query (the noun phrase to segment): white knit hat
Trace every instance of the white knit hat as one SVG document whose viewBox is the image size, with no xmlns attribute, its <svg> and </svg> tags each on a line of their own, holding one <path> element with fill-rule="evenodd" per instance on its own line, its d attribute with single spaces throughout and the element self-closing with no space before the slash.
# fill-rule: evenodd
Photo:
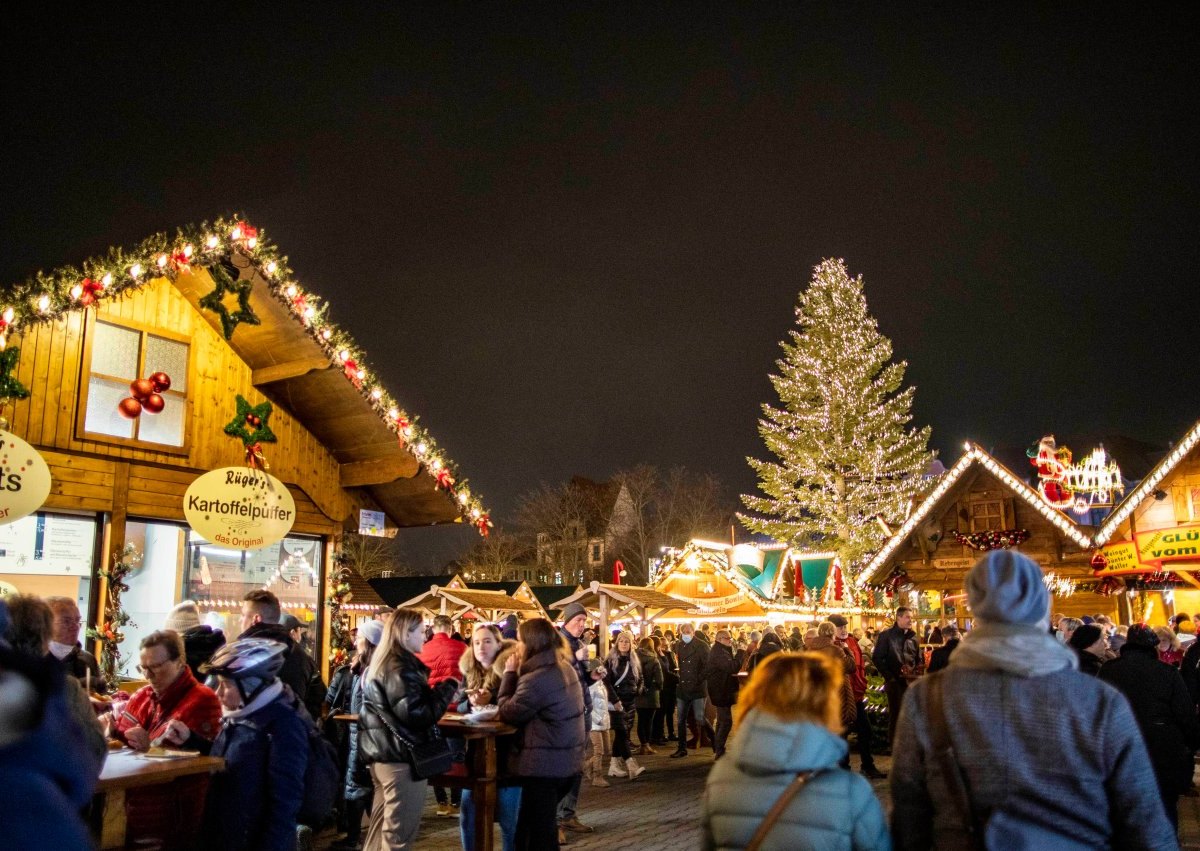
<svg viewBox="0 0 1200 851">
<path fill-rule="evenodd" d="M 164 628 L 175 631 L 181 634 L 190 629 L 201 625 L 197 603 L 190 600 L 185 600 L 173 608 L 164 622 Z"/>
</svg>

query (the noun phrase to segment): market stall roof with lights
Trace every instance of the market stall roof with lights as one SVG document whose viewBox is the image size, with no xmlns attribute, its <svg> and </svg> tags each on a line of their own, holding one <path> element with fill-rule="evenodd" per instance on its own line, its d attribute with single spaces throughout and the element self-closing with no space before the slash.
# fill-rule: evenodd
<svg viewBox="0 0 1200 851">
<path fill-rule="evenodd" d="M 445 585 L 431 585 L 428 591 L 401 603 L 400 607 L 417 609 L 431 615 L 445 614 L 455 618 L 468 614 L 482 616 L 486 621 L 495 622 L 511 613 L 516 613 L 526 618 L 538 616 L 540 608 L 537 602 L 511 596 L 500 590 L 483 590 L 469 587 L 461 577 L 456 575 Z"/>
<path fill-rule="evenodd" d="M 990 549 L 1016 547 L 1072 586 L 1089 581 L 1093 527 L 1079 523 L 1071 516 L 1077 508 L 1091 517 L 1091 510 L 1105 500 L 1110 507 L 1114 487 L 1121 487 L 1119 471 L 1108 459 L 1101 463 L 1095 452 L 1087 457 L 1087 463 L 1107 472 L 1109 488 L 1085 492 L 1077 485 L 1074 492 L 1067 485 L 1075 474 L 1055 468 L 1046 472 L 1037 491 L 978 445 L 967 444 L 964 454 L 934 485 L 860 572 L 856 580 L 859 587 L 914 585 L 921 590 L 959 590 L 966 573 L 982 554 Z M 1036 455 L 1030 452 L 1033 464 L 1054 455 L 1053 437 L 1044 438 Z"/>
<path fill-rule="evenodd" d="M 588 610 L 596 613 L 598 617 L 600 649 L 601 654 L 606 652 L 609 627 L 610 623 L 636 616 L 645 627 L 668 613 L 688 614 L 694 611 L 694 607 L 687 602 L 648 586 L 608 584 L 593 580 L 588 587 L 578 589 L 572 594 L 557 601 L 550 606 L 558 612 L 571 603 L 578 603 Z"/>
<path fill-rule="evenodd" d="M 443 449 L 386 388 L 350 335 L 331 321 L 328 303 L 299 283 L 276 247 L 258 230 L 239 217 L 179 230 L 173 237 L 158 233 L 132 249 L 113 249 L 106 256 L 36 277 L 0 292 L 0 348 L 41 324 L 168 279 L 253 371 L 252 385 L 266 397 L 287 410 L 327 448 L 338 462 L 341 487 L 364 490 L 397 527 L 457 522 L 471 523 L 485 536 L 491 524 L 487 511 Z M 20 393 L 5 387 L 5 395 L 21 399 Z"/>
</svg>

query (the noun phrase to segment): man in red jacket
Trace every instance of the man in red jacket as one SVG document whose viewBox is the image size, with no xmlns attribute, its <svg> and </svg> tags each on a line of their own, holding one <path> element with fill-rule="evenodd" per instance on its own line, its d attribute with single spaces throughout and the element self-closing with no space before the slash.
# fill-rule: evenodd
<svg viewBox="0 0 1200 851">
<path fill-rule="evenodd" d="M 886 773 L 879 770 L 875 765 L 871 749 L 872 739 L 872 732 L 865 705 L 865 695 L 867 684 L 863 654 L 856 638 L 849 633 L 847 619 L 840 615 L 831 615 L 828 619 L 836 628 L 835 643 L 848 651 L 854 659 L 855 669 L 851 683 L 857 711 L 854 729 L 857 737 L 862 773 L 870 779 L 879 779 L 886 778 Z"/>
<path fill-rule="evenodd" d="M 434 618 L 432 626 L 432 638 L 427 642 L 419 655 L 420 660 L 430 669 L 429 684 L 433 688 L 446 679 L 460 679 L 459 662 L 466 648 L 465 643 L 452 638 L 453 624 L 447 615 L 439 615 Z M 434 786 L 435 797 L 437 805 L 436 812 L 438 816 L 458 816 L 462 790 L 454 788 L 448 800 L 446 787 Z"/>
<path fill-rule="evenodd" d="M 180 635 L 170 629 L 149 633 L 141 642 L 139 670 L 149 683 L 135 693 L 124 707 L 107 720 L 110 735 L 124 742 L 137 751 L 147 751 L 165 733 L 168 720 L 177 719 L 200 736 L 212 741 L 218 733 L 222 714 L 220 701 L 215 692 L 196 680 L 187 665 L 184 644 Z M 208 776 L 180 778 L 172 784 L 128 790 L 126 799 L 127 835 L 130 841 L 153 838 L 160 840 L 165 848 L 188 848 L 201 822 Z"/>
</svg>

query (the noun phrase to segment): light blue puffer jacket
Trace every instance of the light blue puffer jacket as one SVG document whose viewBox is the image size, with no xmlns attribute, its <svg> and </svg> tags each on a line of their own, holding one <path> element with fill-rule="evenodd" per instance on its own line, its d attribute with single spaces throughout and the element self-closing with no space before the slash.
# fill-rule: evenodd
<svg viewBox="0 0 1200 851">
<path fill-rule="evenodd" d="M 707 780 L 704 802 L 703 829 L 705 849 L 744 849 L 764 817 L 799 771 L 825 769 L 801 789 L 763 842 L 763 851 L 891 851 L 891 844 L 881 807 L 869 783 L 863 777 L 837 767 L 848 750 L 845 742 L 825 728 L 809 722 L 788 722 L 756 709 L 747 713 L 737 728 L 735 739 L 726 756 L 716 763 Z"/>
</svg>

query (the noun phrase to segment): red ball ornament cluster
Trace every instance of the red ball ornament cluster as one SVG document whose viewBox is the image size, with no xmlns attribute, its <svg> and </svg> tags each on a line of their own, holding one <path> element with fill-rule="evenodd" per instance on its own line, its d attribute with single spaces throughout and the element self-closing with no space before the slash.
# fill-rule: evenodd
<svg viewBox="0 0 1200 851">
<path fill-rule="evenodd" d="M 130 396 L 123 399 L 118 403 L 118 412 L 127 419 L 137 419 L 143 412 L 154 415 L 159 413 L 165 408 L 165 402 L 161 394 L 171 387 L 171 378 L 165 372 L 156 372 L 148 378 L 135 379 L 130 385 Z"/>
</svg>

